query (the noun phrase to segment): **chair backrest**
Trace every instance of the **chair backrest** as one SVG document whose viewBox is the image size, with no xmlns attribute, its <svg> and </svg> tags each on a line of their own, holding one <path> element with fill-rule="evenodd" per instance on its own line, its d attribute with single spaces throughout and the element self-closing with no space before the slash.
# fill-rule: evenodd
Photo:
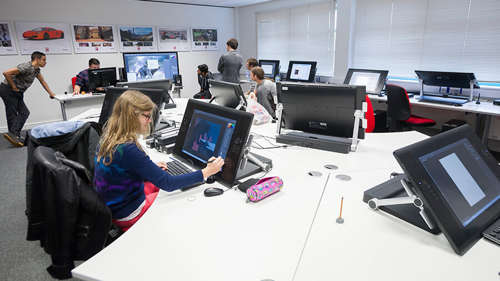
<svg viewBox="0 0 500 281">
<path fill-rule="evenodd" d="M 407 94 L 406 89 L 397 85 L 387 84 L 386 89 L 388 107 L 387 114 L 389 119 L 400 121 L 404 121 L 410 118 L 411 114 L 409 99 Z"/>
<path fill-rule="evenodd" d="M 365 114 L 365 118 L 367 121 L 367 127 L 365 130 L 366 134 L 367 133 L 373 132 L 373 131 L 375 127 L 375 117 L 373 107 L 370 99 L 368 95 L 365 95 L 365 99 L 367 104 L 367 111 Z"/>
<path fill-rule="evenodd" d="M 72 88 L 74 90 L 76 83 L 77 76 L 76 78 L 76 76 L 71 78 Z"/>
<path fill-rule="evenodd" d="M 81 164 L 66 158 L 61 152 L 57 152 L 48 147 L 40 146 L 34 150 L 33 157 L 34 172 L 33 179 L 33 192 L 39 196 L 35 199 L 44 202 L 40 213 L 42 228 L 42 232 L 39 239 L 46 252 L 52 256 L 52 265 L 47 269 L 54 278 L 62 279 L 72 277 L 70 272 L 74 265 L 73 260 L 85 260 L 99 252 L 105 246 L 111 224 L 111 212 L 94 189 L 90 172 Z"/>
</svg>

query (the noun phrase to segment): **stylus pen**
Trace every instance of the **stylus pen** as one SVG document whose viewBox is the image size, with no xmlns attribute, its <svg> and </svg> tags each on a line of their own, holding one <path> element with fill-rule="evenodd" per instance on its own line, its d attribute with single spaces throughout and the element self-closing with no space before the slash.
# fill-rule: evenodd
<svg viewBox="0 0 500 281">
<path fill-rule="evenodd" d="M 210 163 L 214 162 L 216 159 L 216 158 L 212 159 L 211 159 L 207 161 L 207 164 Z"/>
</svg>

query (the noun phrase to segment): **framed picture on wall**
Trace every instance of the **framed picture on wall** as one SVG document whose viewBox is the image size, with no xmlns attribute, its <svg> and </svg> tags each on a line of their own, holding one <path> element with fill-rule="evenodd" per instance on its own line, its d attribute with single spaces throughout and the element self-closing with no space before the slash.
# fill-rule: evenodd
<svg viewBox="0 0 500 281">
<path fill-rule="evenodd" d="M 115 29 L 113 25 L 103 25 L 81 24 L 72 24 L 73 41 L 73 45 L 76 53 L 106 53 L 117 52 Z"/>
<path fill-rule="evenodd" d="M 15 24 L 18 41 L 21 54 L 30 54 L 35 51 L 39 51 L 50 54 L 73 53 L 70 40 L 70 35 L 69 24 L 59 23 L 22 22 L 16 20 Z"/>
<path fill-rule="evenodd" d="M 13 36 L 13 30 L 12 26 L 10 22 L 4 21 L 0 21 L 0 55 L 13 55 L 17 54 L 17 50 Z"/>
<path fill-rule="evenodd" d="M 218 30 L 215 28 L 192 28 L 192 51 L 209 51 L 218 50 Z"/>
<path fill-rule="evenodd" d="M 120 46 L 120 50 L 124 52 L 142 52 L 157 51 L 157 44 L 156 35 L 154 31 L 154 27 L 150 26 L 120 26 L 119 29 Z"/>
<path fill-rule="evenodd" d="M 190 39 L 189 28 L 185 27 L 158 27 L 158 36 L 159 40 L 158 43 L 158 47 L 159 51 L 190 51 L 191 49 Z"/>
</svg>

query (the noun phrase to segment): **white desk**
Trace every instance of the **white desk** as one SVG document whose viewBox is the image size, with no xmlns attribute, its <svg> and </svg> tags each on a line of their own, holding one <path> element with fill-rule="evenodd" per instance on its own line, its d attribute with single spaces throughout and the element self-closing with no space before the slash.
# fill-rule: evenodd
<svg viewBox="0 0 500 281">
<path fill-rule="evenodd" d="M 93 107 L 98 105 L 102 105 L 105 96 L 104 94 L 98 95 L 94 95 L 89 93 L 89 94 L 74 95 L 70 94 L 64 95 L 58 95 L 54 98 L 60 102 L 62 116 L 63 120 L 68 120 L 67 111 L 67 105 L 74 103 L 78 103 L 80 110 L 85 110 L 91 106 Z"/>
<path fill-rule="evenodd" d="M 500 248 L 482 238 L 463 256 L 456 255 L 443 234 L 434 235 L 380 211 L 372 211 L 362 200 L 363 191 L 372 187 L 374 182 L 382 182 L 388 179 L 388 170 L 381 173 L 377 171 L 353 173 L 351 182 L 334 181 L 330 180 L 322 200 L 296 275 L 295 281 L 350 280 L 440 280 L 469 281 L 474 280 L 489 281 L 499 281 Z M 346 221 L 341 225 L 334 222 L 339 214 L 341 196 L 344 196 L 343 217 Z"/>
<path fill-rule="evenodd" d="M 409 99 L 412 106 L 418 106 L 430 108 L 440 109 L 453 111 L 470 113 L 474 113 L 478 114 L 480 118 L 484 118 L 484 128 L 482 132 L 477 131 L 478 135 L 482 135 L 482 139 L 483 143 L 487 143 L 488 134 L 490 129 L 491 119 L 492 116 L 500 116 L 500 106 L 493 105 L 493 102 L 487 102 L 483 101 L 477 105 L 475 101 L 467 102 L 461 106 L 457 106 L 449 105 L 427 102 L 420 102 L 417 95 Z M 369 95 L 370 100 L 374 101 L 378 101 L 387 102 L 387 96 Z"/>
<path fill-rule="evenodd" d="M 309 170 L 300 163 L 292 163 L 297 159 L 291 154 L 279 155 L 279 151 L 263 150 L 259 154 L 272 158 L 275 166 L 269 175 L 281 175 L 284 182 L 284 190 L 258 203 L 246 203 L 246 195 L 237 190 L 230 190 L 218 197 L 203 197 L 203 190 L 207 185 L 185 192 L 161 193 L 152 206 L 140 221 L 111 245 L 72 271 L 75 277 L 90 280 L 260 280 L 268 278 L 276 280 L 291 280 L 322 192 L 326 177 L 312 178 L 305 173 Z M 156 159 L 165 158 L 165 155 L 155 155 Z"/>
<path fill-rule="evenodd" d="M 434 236 L 383 213 L 370 210 L 362 200 L 363 191 L 386 180 L 392 171 L 401 171 L 392 155 L 392 150 L 425 138 L 422 134 L 412 131 L 400 133 L 369 134 L 361 142 L 356 153 L 342 154 L 297 147 L 253 151 L 273 159 L 274 168 L 269 175 L 280 175 L 284 181 L 283 191 L 258 203 L 245 203 L 246 195 L 231 189 L 221 196 L 209 198 L 203 196 L 202 191 L 207 185 L 185 192 L 161 193 L 151 208 L 140 221 L 111 245 L 73 270 L 74 277 L 89 280 L 261 280 L 268 278 L 275 280 L 417 280 L 498 280 L 498 260 L 500 253 L 498 247 L 482 240 L 462 258 L 455 254 L 443 235 Z M 336 225 L 341 195 L 344 196 L 344 225 Z M 252 129 L 264 135 L 272 133 L 274 128 L 274 124 Z M 336 164 L 340 169 L 332 171 L 328 185 L 323 189 L 329 172 L 323 164 Z M 346 174 L 352 177 L 352 181 L 346 182 L 334 178 L 338 174 Z M 324 174 L 317 178 L 306 175 L 312 169 Z M 164 159 L 165 155 L 154 153 L 153 159 Z M 257 138 L 257 143 L 266 143 Z"/>
</svg>

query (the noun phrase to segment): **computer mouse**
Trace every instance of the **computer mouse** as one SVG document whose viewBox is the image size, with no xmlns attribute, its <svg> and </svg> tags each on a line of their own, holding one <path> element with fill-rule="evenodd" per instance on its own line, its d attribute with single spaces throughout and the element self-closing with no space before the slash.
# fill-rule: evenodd
<svg viewBox="0 0 500 281">
<path fill-rule="evenodd" d="M 214 187 L 209 187 L 204 190 L 204 195 L 207 197 L 211 197 L 220 195 L 224 193 L 223 189 Z"/>
</svg>

